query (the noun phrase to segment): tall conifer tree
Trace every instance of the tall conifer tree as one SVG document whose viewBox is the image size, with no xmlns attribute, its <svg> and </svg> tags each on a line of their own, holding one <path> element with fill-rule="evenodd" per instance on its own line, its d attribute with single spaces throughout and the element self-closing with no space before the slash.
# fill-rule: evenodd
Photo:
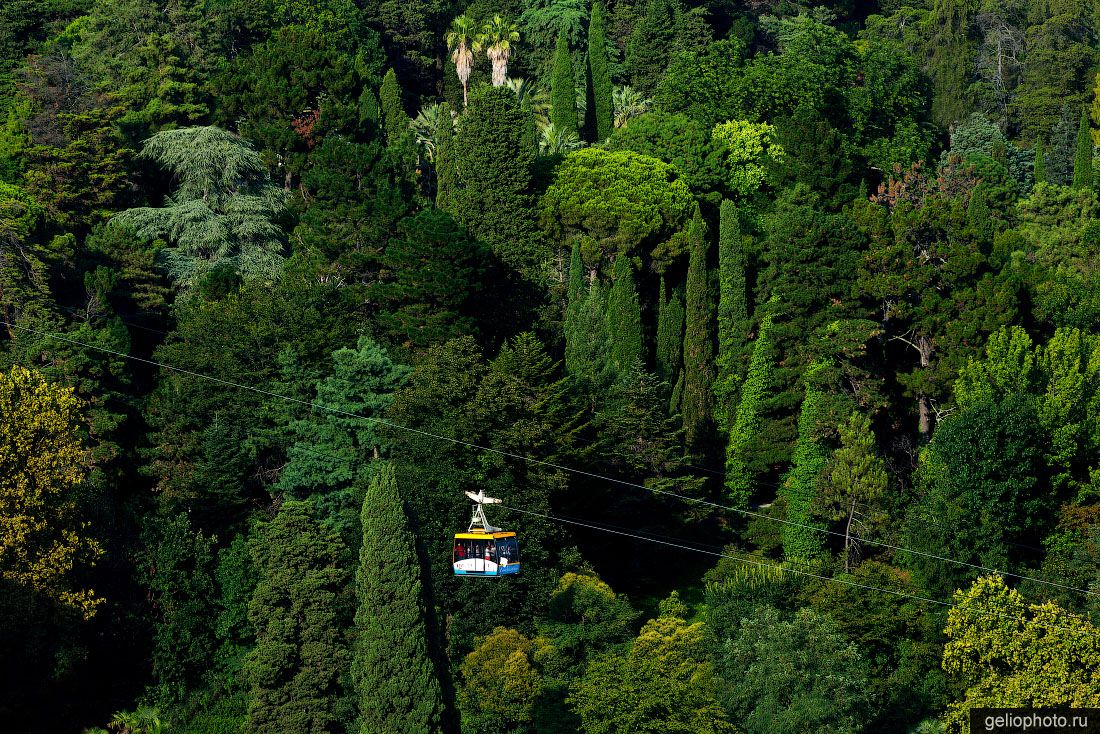
<svg viewBox="0 0 1100 734">
<path fill-rule="evenodd" d="M 682 362 L 684 315 L 683 297 L 679 289 L 674 289 L 671 294 L 666 294 L 665 278 L 661 277 L 658 317 L 656 353 L 656 366 L 659 377 L 670 384 L 675 384 Z"/>
<path fill-rule="evenodd" d="M 631 371 L 643 358 L 643 339 L 640 304 L 631 258 L 621 252 L 616 258 L 613 270 L 613 280 L 608 303 L 608 330 L 611 340 L 611 363 L 619 375 L 624 375 Z"/>
<path fill-rule="evenodd" d="M 823 534 L 814 530 L 824 529 L 824 524 L 814 517 L 813 511 L 816 500 L 818 479 L 828 460 L 829 454 L 818 438 L 818 425 L 821 419 L 823 395 L 819 387 L 808 385 L 798 418 L 798 439 L 793 452 L 792 465 L 780 489 L 780 496 L 786 500 L 786 516 L 789 523 L 782 527 L 781 532 L 785 556 L 789 560 L 810 561 L 821 557 L 823 545 Z M 808 377 L 813 378 L 813 374 L 823 368 L 823 364 L 815 364 L 810 370 Z"/>
<path fill-rule="evenodd" d="M 571 54 L 564 30 L 558 36 L 551 80 L 551 122 L 559 132 L 577 132 L 578 123 L 577 118 L 575 81 Z"/>
<path fill-rule="evenodd" d="M 729 432 L 725 466 L 726 471 L 725 484 L 727 498 L 736 506 L 746 507 L 753 493 L 753 476 L 748 461 L 748 450 L 762 426 L 763 403 L 769 385 L 773 359 L 773 346 L 771 338 L 772 317 L 769 313 L 763 318 L 755 341 L 747 374 L 742 386 L 734 423 Z"/>
<path fill-rule="evenodd" d="M 385 75 L 379 93 L 387 142 L 391 145 L 397 144 L 409 131 L 410 119 L 403 106 L 400 87 L 394 69 L 390 68 Z"/>
<path fill-rule="evenodd" d="M 647 0 L 643 14 L 632 31 L 627 48 L 627 65 L 631 76 L 632 86 L 644 96 L 649 97 L 655 93 L 671 60 L 678 22 L 679 8 L 676 0 Z"/>
<path fill-rule="evenodd" d="M 455 140 L 455 165 L 461 183 L 448 205 L 456 219 L 467 226 L 472 235 L 489 246 L 506 263 L 524 273 L 539 267 L 550 255 L 537 230 L 533 197 L 533 166 L 536 151 L 534 121 L 529 108 L 520 104 L 512 90 L 506 87 L 488 87 L 473 93 Z"/>
<path fill-rule="evenodd" d="M 1043 140 L 1040 137 L 1035 144 L 1035 154 L 1033 167 L 1034 177 L 1035 184 L 1046 183 L 1046 174 L 1045 153 Z"/>
<path fill-rule="evenodd" d="M 1082 108 L 1077 136 L 1073 172 L 1073 189 L 1091 189 L 1093 184 L 1093 144 L 1091 139 L 1088 115 L 1086 110 Z"/>
<path fill-rule="evenodd" d="M 613 129 L 613 93 L 608 54 L 604 6 L 597 1 L 593 6 L 590 19 L 588 38 L 587 79 L 588 83 L 587 96 L 586 126 L 592 141 L 603 141 L 611 136 Z"/>
<path fill-rule="evenodd" d="M 684 381 L 682 399 L 682 411 L 685 439 L 688 450 L 695 453 L 701 452 L 713 418 L 714 347 L 713 340 L 714 303 L 711 272 L 707 268 L 707 245 L 706 226 L 697 203 L 688 232 L 689 262 L 686 287 L 686 323 L 683 356 L 684 362 Z"/>
<path fill-rule="evenodd" d="M 746 279 L 746 263 L 736 205 L 731 200 L 723 200 L 720 209 L 719 252 L 718 354 L 716 364 L 718 372 L 715 384 L 715 393 L 717 401 L 717 422 L 728 429 L 734 421 L 733 411 L 739 362 L 745 347 L 745 339 L 748 328 L 748 295 Z"/>
<path fill-rule="evenodd" d="M 356 639 L 351 669 L 360 717 L 361 734 L 426 734 L 439 730 L 442 713 L 442 700 L 440 687 L 429 653 L 426 612 L 414 537 L 408 522 L 392 464 L 385 463 L 376 471 L 369 484 L 362 506 L 362 542 L 356 579 L 358 606 L 355 617 Z"/>
<path fill-rule="evenodd" d="M 249 620 L 255 629 L 256 645 L 243 662 L 243 675 L 251 686 L 251 697 L 244 729 L 250 734 L 284 734 L 288 732 L 344 732 L 339 709 L 343 695 L 339 681 L 348 656 L 344 639 L 342 606 L 349 579 L 344 567 L 345 547 L 334 531 L 324 530 L 313 516 L 311 503 L 285 502 L 274 520 L 261 526 L 249 549 L 261 577 L 249 605 Z"/>
<path fill-rule="evenodd" d="M 575 306 L 583 297 L 585 292 L 584 283 L 584 267 L 580 249 L 580 239 L 576 238 L 572 244 L 568 277 L 568 288 L 567 295 L 569 308 Z"/>
</svg>

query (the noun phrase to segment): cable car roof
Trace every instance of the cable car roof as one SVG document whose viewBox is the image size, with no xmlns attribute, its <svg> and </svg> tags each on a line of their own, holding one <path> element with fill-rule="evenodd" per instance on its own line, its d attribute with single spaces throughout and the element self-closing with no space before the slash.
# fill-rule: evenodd
<svg viewBox="0 0 1100 734">
<path fill-rule="evenodd" d="M 455 533 L 455 539 L 461 539 L 482 540 L 491 538 L 496 539 L 516 536 L 516 532 L 509 532 L 501 531 L 491 533 L 477 532 Z"/>
</svg>

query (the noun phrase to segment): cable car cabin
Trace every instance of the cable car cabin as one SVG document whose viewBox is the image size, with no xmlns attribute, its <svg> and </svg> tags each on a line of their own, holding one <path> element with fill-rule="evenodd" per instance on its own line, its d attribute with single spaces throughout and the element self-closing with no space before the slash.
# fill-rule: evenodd
<svg viewBox="0 0 1100 734">
<path fill-rule="evenodd" d="M 456 534 L 453 552 L 453 569 L 455 575 L 495 577 L 520 573 L 518 541 L 514 532 L 495 531 L 490 533 L 474 531 Z"/>
</svg>

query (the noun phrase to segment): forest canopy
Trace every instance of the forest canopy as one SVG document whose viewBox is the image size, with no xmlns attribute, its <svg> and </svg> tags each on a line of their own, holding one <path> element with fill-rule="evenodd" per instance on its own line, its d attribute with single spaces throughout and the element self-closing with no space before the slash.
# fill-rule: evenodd
<svg viewBox="0 0 1100 734">
<path fill-rule="evenodd" d="M 1100 706 L 1100 45 L 1100 3 L 1090 1 L 510 0 L 12 0 L 0 4 L 0 721 L 5 731 L 143 734 L 430 733 L 968 733 L 971 708 Z M 500 499 L 484 506 L 496 534 L 475 533 L 470 496 Z"/>
</svg>

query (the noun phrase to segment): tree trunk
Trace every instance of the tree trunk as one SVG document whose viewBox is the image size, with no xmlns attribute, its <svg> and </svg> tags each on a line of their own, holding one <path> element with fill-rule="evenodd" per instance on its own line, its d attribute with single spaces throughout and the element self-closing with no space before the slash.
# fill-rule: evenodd
<svg viewBox="0 0 1100 734">
<path fill-rule="evenodd" d="M 851 530 L 855 512 L 855 499 L 853 498 L 850 504 L 847 522 L 845 532 L 845 573 L 850 572 L 851 544 Z"/>
<path fill-rule="evenodd" d="M 930 438 L 932 430 L 932 415 L 930 397 L 922 392 L 918 398 L 919 422 L 918 428 L 921 437 L 925 440 Z M 915 340 L 922 370 L 927 370 L 930 366 L 933 347 L 931 340 L 926 336 L 920 336 Z"/>
</svg>

